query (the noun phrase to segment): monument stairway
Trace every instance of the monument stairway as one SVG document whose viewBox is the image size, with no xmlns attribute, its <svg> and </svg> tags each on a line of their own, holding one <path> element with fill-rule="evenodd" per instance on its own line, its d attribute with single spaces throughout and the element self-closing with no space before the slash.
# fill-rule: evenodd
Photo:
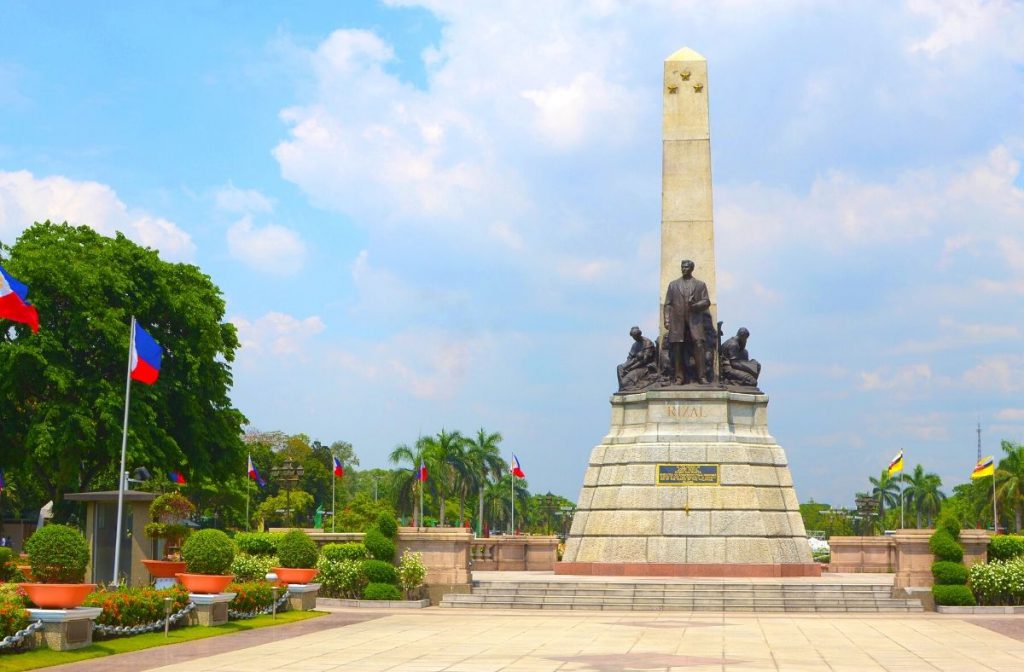
<svg viewBox="0 0 1024 672">
<path fill-rule="evenodd" d="M 850 583 L 708 582 L 632 582 L 627 579 L 607 582 L 474 581 L 471 594 L 445 594 L 439 606 L 445 608 L 660 611 L 767 612 L 923 612 L 920 600 L 891 598 L 891 584 Z"/>
</svg>

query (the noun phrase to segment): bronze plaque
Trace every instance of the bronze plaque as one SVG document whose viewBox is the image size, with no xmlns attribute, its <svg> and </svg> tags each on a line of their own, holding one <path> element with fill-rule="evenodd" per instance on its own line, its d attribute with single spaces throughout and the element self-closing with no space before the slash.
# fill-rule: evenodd
<svg viewBox="0 0 1024 672">
<path fill-rule="evenodd" d="M 720 485 L 720 464 L 673 463 L 667 464 L 658 464 L 656 474 L 656 485 L 661 486 L 715 486 Z"/>
<path fill-rule="evenodd" d="M 75 619 L 66 622 L 66 640 L 68 644 L 80 644 L 88 641 L 92 624 L 90 619 Z"/>
<path fill-rule="evenodd" d="M 226 622 L 228 619 L 228 603 L 224 602 L 214 603 L 211 609 L 211 621 L 214 623 Z"/>
</svg>

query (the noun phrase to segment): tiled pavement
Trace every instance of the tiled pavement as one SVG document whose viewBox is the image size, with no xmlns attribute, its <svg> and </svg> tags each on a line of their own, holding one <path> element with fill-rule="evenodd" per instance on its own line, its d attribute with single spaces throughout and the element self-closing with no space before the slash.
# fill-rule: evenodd
<svg viewBox="0 0 1024 672">
<path fill-rule="evenodd" d="M 788 615 L 591 612 L 546 613 L 475 610 L 471 612 L 435 608 L 411 613 L 374 613 L 375 619 L 355 622 L 367 615 L 344 609 L 329 617 L 306 622 L 332 626 L 304 634 L 284 628 L 253 631 L 244 648 L 221 653 L 210 651 L 175 658 L 155 648 L 129 668 L 112 666 L 118 657 L 64 668 L 68 672 L 158 669 L 162 672 L 241 672 L 272 670 L 323 672 L 338 670 L 372 671 L 383 670 L 487 672 L 493 670 L 543 671 L 710 670 L 827 670 L 858 672 L 874 670 L 953 670 L 967 672 L 982 670 L 1024 670 L 1024 626 L 1020 616 L 963 618 L 934 615 Z M 202 642 L 168 648 L 200 647 Z M 351 624 L 326 622 L 346 618 Z M 206 641 L 230 640 L 235 635 Z"/>
</svg>

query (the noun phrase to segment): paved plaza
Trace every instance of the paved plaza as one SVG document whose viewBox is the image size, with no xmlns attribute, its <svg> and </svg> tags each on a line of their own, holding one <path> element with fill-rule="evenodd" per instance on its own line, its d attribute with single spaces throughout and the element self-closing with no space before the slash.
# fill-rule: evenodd
<svg viewBox="0 0 1024 672">
<path fill-rule="evenodd" d="M 485 672 L 495 670 L 539 671 L 716 670 L 831 670 L 857 672 L 876 670 L 1024 670 L 1024 619 L 1017 617 L 955 617 L 932 614 L 855 616 L 719 614 L 608 612 L 543 612 L 456 610 L 433 608 L 414 612 L 342 610 L 311 621 L 56 668 L 62 672 L 111 672 L 115 670 L 159 670 L 163 672 L 239 672 L 282 670 L 301 672 L 406 670 L 415 671 Z"/>
</svg>

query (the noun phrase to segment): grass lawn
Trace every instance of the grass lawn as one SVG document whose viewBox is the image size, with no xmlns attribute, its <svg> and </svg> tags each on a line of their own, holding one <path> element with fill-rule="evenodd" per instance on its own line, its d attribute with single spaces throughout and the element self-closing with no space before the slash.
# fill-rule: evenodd
<svg viewBox="0 0 1024 672">
<path fill-rule="evenodd" d="M 260 616 L 248 620 L 232 621 L 224 625 L 212 627 L 194 626 L 171 630 L 167 638 L 160 632 L 101 641 L 82 649 L 63 652 L 52 651 L 44 648 L 16 654 L 0 654 L 0 669 L 4 672 L 16 672 L 69 663 L 155 647 L 191 641 L 237 632 L 300 621 L 326 615 L 326 612 L 304 611 L 289 611 L 278 614 L 275 621 L 270 615 Z"/>
</svg>

